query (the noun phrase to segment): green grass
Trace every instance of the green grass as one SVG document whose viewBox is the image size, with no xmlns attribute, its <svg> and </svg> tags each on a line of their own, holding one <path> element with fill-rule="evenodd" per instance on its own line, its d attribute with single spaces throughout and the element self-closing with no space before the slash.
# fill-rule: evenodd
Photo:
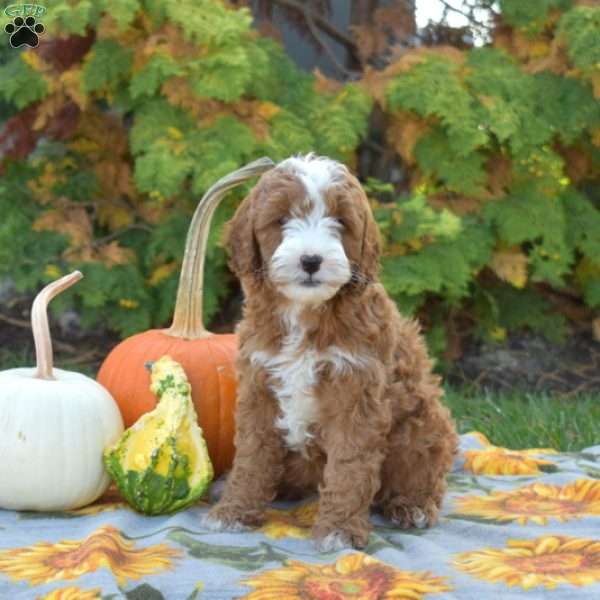
<svg viewBox="0 0 600 600">
<path fill-rule="evenodd" d="M 484 433 L 494 445 L 517 449 L 540 447 L 549 447 L 562 451 L 577 451 L 589 446 L 600 444 L 600 395 L 590 395 L 567 399 L 546 394 L 471 392 L 447 388 L 445 402 L 452 412 L 460 434 L 475 430 Z"/>
</svg>

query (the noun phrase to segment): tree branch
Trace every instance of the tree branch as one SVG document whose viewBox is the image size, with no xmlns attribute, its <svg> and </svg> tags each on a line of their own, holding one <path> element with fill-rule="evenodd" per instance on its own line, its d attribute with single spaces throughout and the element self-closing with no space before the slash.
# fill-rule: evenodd
<svg viewBox="0 0 600 600">
<path fill-rule="evenodd" d="M 311 11 L 300 2 L 295 0 L 270 0 L 275 4 L 289 8 L 300 12 L 307 20 L 311 19 L 314 25 L 321 29 L 331 37 L 340 43 L 346 45 L 352 52 L 356 52 L 356 45 L 353 39 L 346 34 L 340 31 L 325 19 L 318 15 L 313 14 Z"/>
<path fill-rule="evenodd" d="M 111 241 L 132 230 L 140 230 L 152 233 L 153 229 L 151 227 L 141 223 L 135 223 L 114 232 L 103 237 L 95 239 L 92 244 L 94 248 L 98 248 L 102 245 Z"/>
<path fill-rule="evenodd" d="M 486 24 L 481 22 L 474 17 L 472 11 L 466 12 L 455 7 L 445 0 L 439 0 L 440 3 L 445 7 L 447 11 L 450 11 L 460 15 L 466 18 L 470 23 L 482 28 L 490 28 Z"/>
<path fill-rule="evenodd" d="M 304 11 L 304 17 L 309 28 L 313 36 L 330 60 L 340 72 L 344 73 L 348 77 L 352 79 L 356 78 L 357 73 L 349 70 L 343 65 L 339 61 L 333 52 L 321 37 L 313 18 L 309 11 Z"/>
</svg>

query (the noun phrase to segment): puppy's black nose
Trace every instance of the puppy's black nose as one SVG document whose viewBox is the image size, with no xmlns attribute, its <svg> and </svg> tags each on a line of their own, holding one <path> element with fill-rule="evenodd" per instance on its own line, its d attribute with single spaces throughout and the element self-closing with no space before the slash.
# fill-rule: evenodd
<svg viewBox="0 0 600 600">
<path fill-rule="evenodd" d="M 323 260 L 322 256 L 318 255 L 302 255 L 300 258 L 300 262 L 303 270 L 309 274 L 317 273 Z"/>
</svg>

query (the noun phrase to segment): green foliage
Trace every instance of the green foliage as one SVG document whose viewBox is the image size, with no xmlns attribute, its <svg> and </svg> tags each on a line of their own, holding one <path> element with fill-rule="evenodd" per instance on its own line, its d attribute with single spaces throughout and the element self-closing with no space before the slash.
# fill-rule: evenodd
<svg viewBox="0 0 600 600">
<path fill-rule="evenodd" d="M 201 195 L 218 177 L 263 154 L 277 161 L 296 153 L 316 152 L 356 165 L 356 150 L 366 136 L 374 102 L 384 113 L 379 133 L 399 156 L 411 188 L 399 195 L 391 184 L 370 179 L 366 185 L 383 238 L 382 280 L 403 312 L 426 314 L 431 325 L 430 342 L 440 352 L 445 343 L 448 312 L 469 311 L 479 334 L 496 339 L 511 329 L 526 327 L 561 338 L 567 322 L 543 296 L 543 290 L 569 286 L 592 308 L 600 307 L 600 198 L 596 197 L 600 175 L 600 8 L 573 6 L 571 0 L 501 0 L 503 31 L 493 46 L 463 50 L 443 48 L 411 49 L 382 73 L 371 68 L 367 82 L 324 82 L 298 68 L 275 41 L 253 30 L 250 12 L 219 0 L 56 0 L 46 18 L 47 34 L 65 37 L 63 52 L 72 59 L 68 70 L 45 61 L 42 52 L 9 53 L 0 69 L 0 102 L 40 139 L 34 152 L 13 164 L 6 160 L 0 190 L 0 274 L 10 273 L 20 289 L 29 289 L 76 267 L 87 275 L 68 300 L 81 308 L 86 323 L 105 322 L 125 335 L 170 322 L 188 221 Z M 242 194 L 236 192 L 217 210 L 207 252 L 204 307 L 207 320 L 217 312 L 233 289 L 219 235 Z M 96 34 L 90 50 L 78 50 L 66 36 L 91 29 Z"/>
<path fill-rule="evenodd" d="M 548 72 L 542 72 L 535 76 L 537 105 L 536 118 L 547 125 L 553 135 L 557 135 L 564 143 L 569 144 L 577 140 L 586 130 L 592 131 L 600 125 L 600 104 L 594 96 L 591 83 L 569 77 L 561 77 Z"/>
<path fill-rule="evenodd" d="M 76 267 L 87 276 L 69 298 L 81 309 L 85 324 L 102 322 L 126 335 L 154 326 L 166 325 L 171 318 L 187 226 L 198 199 L 216 179 L 264 153 L 278 160 L 295 153 L 314 151 L 349 160 L 366 132 L 372 100 L 362 87 L 351 83 L 335 93 L 317 94 L 314 76 L 300 71 L 273 40 L 259 37 L 252 28 L 250 13 L 217 0 L 120 0 L 114 1 L 58 0 L 47 13 L 48 36 L 82 35 L 88 27 L 97 33 L 92 47 L 83 54 L 67 40 L 62 51 L 77 53 L 67 71 L 48 63 L 33 51 L 11 54 L 6 65 L 0 67 L 0 99 L 20 110 L 41 100 L 34 110 L 40 135 L 58 114 L 62 120 L 57 129 L 70 132 L 53 143 L 40 143 L 36 151 L 18 164 L 8 166 L 0 188 L 0 205 L 4 216 L 0 223 L 0 274 L 10 273 L 20 289 L 31 289 Z M 236 207 L 231 199 L 217 211 L 210 236 L 205 271 L 204 317 L 211 319 L 229 293 L 232 278 L 228 275 L 224 251 L 219 242 L 223 224 Z M 65 112 L 60 111 L 74 101 L 81 113 Z"/>
<path fill-rule="evenodd" d="M 571 7 L 573 0 L 501 0 L 500 4 L 504 21 L 511 26 L 524 30 L 530 33 L 535 33 L 541 31 L 546 24 L 551 10 L 557 10 L 564 11 Z"/>
<path fill-rule="evenodd" d="M 42 98 L 47 94 L 47 84 L 43 77 L 30 66 L 21 60 L 22 54 L 19 54 L 4 65 L 0 65 L 0 96 L 6 101 L 14 104 L 17 109 L 21 109 Z"/>
<path fill-rule="evenodd" d="M 131 52 L 113 40 L 102 40 L 95 43 L 92 49 L 89 53 L 82 69 L 82 90 L 87 93 L 106 87 L 110 87 L 114 88 L 119 82 L 128 72 L 131 66 Z"/>
<path fill-rule="evenodd" d="M 523 72 L 514 58 L 502 51 L 490 48 L 478 48 L 468 52 L 466 64 L 467 71 L 465 81 L 474 97 L 476 104 L 475 111 L 488 131 L 495 135 L 499 143 L 503 144 L 507 143 L 514 152 L 519 152 L 528 146 L 538 146 L 547 142 L 551 139 L 555 130 L 551 121 L 543 120 L 539 114 L 539 103 L 545 104 L 545 99 L 541 98 L 535 78 Z"/>
<path fill-rule="evenodd" d="M 434 234 L 415 247 L 389 253 L 384 259 L 384 281 L 400 305 L 414 311 L 432 296 L 467 308 L 469 295 L 475 300 L 475 314 L 481 335 L 504 336 L 508 330 L 528 327 L 558 340 L 564 338 L 567 322 L 533 287 L 537 282 L 557 287 L 576 285 L 588 306 L 600 306 L 600 210 L 587 191 L 600 179 L 600 164 L 592 161 L 577 181 L 571 180 L 572 159 L 595 161 L 600 125 L 597 72 L 598 59 L 594 59 L 597 9 L 577 8 L 564 13 L 558 28 L 567 41 L 569 54 L 580 73 L 563 75 L 541 69 L 526 69 L 519 59 L 498 48 L 477 48 L 464 52 L 464 61 L 445 51 L 423 54 L 390 80 L 386 90 L 388 109 L 400 119 L 414 121 L 412 128 L 403 126 L 395 146 L 405 153 L 405 145 L 412 142 L 417 186 L 431 199 L 451 210 L 455 207 L 475 214 L 473 230 L 480 239 L 470 239 L 464 216 L 461 234 L 443 239 Z M 565 10 L 571 3 L 540 0 L 526 3 L 506 0 L 502 3 L 504 20 L 531 36 L 559 20 L 556 15 L 550 20 L 552 10 Z M 404 217 L 398 225 L 382 225 L 387 235 L 406 227 Z M 438 330 L 436 344 L 444 340 Z M 425 224 L 425 213 L 417 216 Z M 588 181 L 585 190 L 577 185 Z M 486 265 L 485 277 L 478 276 Z"/>
<path fill-rule="evenodd" d="M 584 286 L 584 298 L 587 304 L 595 308 L 600 308 L 600 277 L 596 278 L 591 280 Z"/>
<path fill-rule="evenodd" d="M 433 56 L 416 66 L 407 73 L 394 79 L 387 89 L 387 99 L 391 110 L 401 109 L 409 110 L 424 117 L 436 117 L 446 129 L 453 151 L 460 156 L 465 156 L 477 148 L 486 144 L 488 135 L 480 128 L 475 108 L 475 101 L 464 84 L 461 66 L 443 57 Z"/>
<path fill-rule="evenodd" d="M 561 198 L 567 219 L 567 234 L 570 245 L 578 249 L 582 255 L 597 260 L 600 255 L 600 211 L 583 195 L 573 190 L 570 190 L 563 194 Z"/>
<path fill-rule="evenodd" d="M 547 337 L 551 340 L 559 343 L 564 340 L 567 329 L 566 319 L 552 310 L 550 303 L 533 290 L 519 290 L 507 285 L 501 285 L 479 290 L 474 296 L 474 311 L 478 319 L 480 330 L 485 337 L 489 337 L 491 332 L 499 328 L 504 331 L 508 331 L 526 327 Z"/>
<path fill-rule="evenodd" d="M 48 10 L 44 16 L 44 24 L 47 28 L 49 33 L 55 34 L 59 33 L 68 34 L 85 35 L 86 27 L 89 26 L 96 27 L 106 1 L 86 0 L 81 0 L 77 2 L 54 2 L 51 10 Z M 119 4 L 123 4 L 120 0 Z"/>
<path fill-rule="evenodd" d="M 163 2 L 166 14 L 170 21 L 180 26 L 187 38 L 201 46 L 206 46 L 210 48 L 219 47 L 230 47 L 238 41 L 240 37 L 246 34 L 250 29 L 252 18 L 247 9 L 233 10 L 226 7 L 223 3 L 212 0 L 179 0 L 175 2 Z"/>
<path fill-rule="evenodd" d="M 383 271 L 382 278 L 389 292 L 410 307 L 409 297 L 421 300 L 413 305 L 413 310 L 423 301 L 425 292 L 440 294 L 453 303 L 468 294 L 473 275 L 490 260 L 493 238 L 484 224 L 474 219 L 459 219 L 447 211 L 441 212 L 433 219 L 431 209 L 424 204 L 422 199 L 416 198 L 404 203 L 398 203 L 400 219 L 393 217 L 391 223 L 382 223 L 391 251 L 382 260 Z M 408 241 L 406 247 L 401 246 L 398 254 L 394 254 L 394 248 L 402 241 Z M 426 238 L 427 242 L 419 242 L 422 236 Z M 382 222 L 381 213 L 378 221 Z"/>
<path fill-rule="evenodd" d="M 423 172 L 449 191 L 470 195 L 475 195 L 482 192 L 487 179 L 487 174 L 484 167 L 485 156 L 478 152 L 472 152 L 465 156 L 460 156 L 454 152 L 451 135 L 437 128 L 421 138 L 415 147 L 415 156 Z"/>
<path fill-rule="evenodd" d="M 171 57 L 159 54 L 152 57 L 144 67 L 139 71 L 133 73 L 130 82 L 129 90 L 132 98 L 136 99 L 142 96 L 154 96 L 162 83 L 163 83 L 171 77 L 179 75 L 182 71 L 180 67 Z"/>
<path fill-rule="evenodd" d="M 600 7 L 588 7 L 582 6 L 565 13 L 560 22 L 559 31 L 566 38 L 569 57 L 580 71 L 587 74 L 598 73 L 598 63 L 600 63 Z"/>
</svg>

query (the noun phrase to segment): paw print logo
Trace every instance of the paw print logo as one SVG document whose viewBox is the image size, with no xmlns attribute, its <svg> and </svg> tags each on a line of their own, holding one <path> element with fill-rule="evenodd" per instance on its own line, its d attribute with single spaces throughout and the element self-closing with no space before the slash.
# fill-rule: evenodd
<svg viewBox="0 0 600 600">
<path fill-rule="evenodd" d="M 43 24 L 37 22 L 33 16 L 29 16 L 25 19 L 19 16 L 14 18 L 12 23 L 8 23 L 5 27 L 5 32 L 10 35 L 10 45 L 14 48 L 18 48 L 24 45 L 34 48 L 38 46 L 39 40 L 38 36 L 44 32 L 45 28 Z"/>
</svg>

